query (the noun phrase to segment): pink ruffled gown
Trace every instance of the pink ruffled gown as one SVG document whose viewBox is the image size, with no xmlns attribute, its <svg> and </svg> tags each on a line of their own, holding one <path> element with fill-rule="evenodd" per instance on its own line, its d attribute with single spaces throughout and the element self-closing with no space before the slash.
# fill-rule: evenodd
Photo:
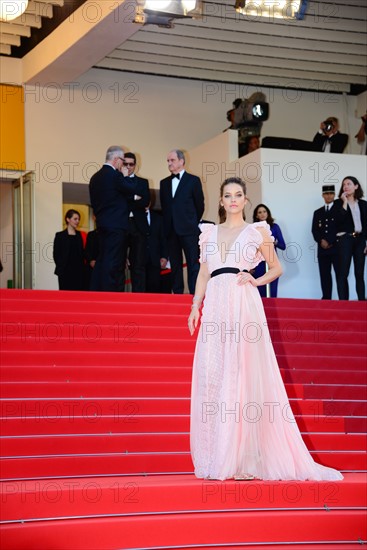
<svg viewBox="0 0 367 550">
<path fill-rule="evenodd" d="M 191 404 L 191 451 L 197 477 L 222 480 L 248 474 L 264 480 L 340 480 L 344 477 L 337 471 L 314 462 L 303 441 L 291 410 L 272 345 L 262 302 L 258 289 L 250 284 L 238 286 L 236 274 L 226 273 L 211 278 L 207 286 L 194 359 Z M 209 272 L 225 267 L 237 267 L 241 270 L 254 268 L 264 258 L 258 250 L 263 238 L 257 227 L 269 228 L 265 221 L 247 225 L 238 235 L 227 254 L 223 264 L 218 243 L 218 225 L 203 224 L 200 238 L 201 262 L 207 261 Z"/>
</svg>

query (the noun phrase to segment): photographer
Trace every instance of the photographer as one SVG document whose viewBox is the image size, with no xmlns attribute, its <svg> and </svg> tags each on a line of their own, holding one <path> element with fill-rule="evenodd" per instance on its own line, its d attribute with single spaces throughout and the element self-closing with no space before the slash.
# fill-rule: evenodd
<svg viewBox="0 0 367 550">
<path fill-rule="evenodd" d="M 319 131 L 316 134 L 313 140 L 313 143 L 316 151 L 332 153 L 343 153 L 348 141 L 348 135 L 339 132 L 339 122 L 337 118 L 333 117 L 328 117 L 325 121 L 321 122 Z"/>
</svg>

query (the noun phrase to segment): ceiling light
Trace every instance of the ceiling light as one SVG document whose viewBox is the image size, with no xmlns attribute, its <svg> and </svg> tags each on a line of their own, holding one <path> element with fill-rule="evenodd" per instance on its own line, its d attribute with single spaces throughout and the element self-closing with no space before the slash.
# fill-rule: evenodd
<svg viewBox="0 0 367 550">
<path fill-rule="evenodd" d="M 7 22 L 11 21 L 17 18 L 23 14 L 26 10 L 28 5 L 28 0 L 0 0 L 0 20 Z"/>
<path fill-rule="evenodd" d="M 237 12 L 250 17 L 265 17 L 269 19 L 275 18 L 282 19 L 303 19 L 305 14 L 307 4 L 307 0 L 258 0 L 254 1 L 240 0 L 236 0 L 235 5 L 235 9 Z"/>
<path fill-rule="evenodd" d="M 145 5 L 145 9 L 154 10 L 158 11 L 167 9 L 171 2 L 170 0 L 146 0 Z"/>
<path fill-rule="evenodd" d="M 136 11 L 135 22 L 146 24 L 156 24 L 160 26 L 171 27 L 173 26 L 172 21 L 176 18 L 183 18 L 187 17 L 192 18 L 199 16 L 202 12 L 202 0 L 137 0 L 138 5 Z"/>
</svg>

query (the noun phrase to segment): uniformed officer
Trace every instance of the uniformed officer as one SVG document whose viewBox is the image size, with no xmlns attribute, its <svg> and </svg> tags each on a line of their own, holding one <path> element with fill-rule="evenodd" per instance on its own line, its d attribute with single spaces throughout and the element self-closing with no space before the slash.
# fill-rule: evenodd
<svg viewBox="0 0 367 550">
<path fill-rule="evenodd" d="M 335 185 L 324 185 L 322 188 L 322 195 L 325 203 L 324 206 L 316 210 L 313 215 L 312 228 L 312 232 L 314 239 L 318 244 L 318 250 L 317 254 L 322 292 L 322 299 L 331 299 L 332 295 L 332 266 L 336 275 L 337 267 L 337 254 L 335 214 L 334 209 Z"/>
</svg>

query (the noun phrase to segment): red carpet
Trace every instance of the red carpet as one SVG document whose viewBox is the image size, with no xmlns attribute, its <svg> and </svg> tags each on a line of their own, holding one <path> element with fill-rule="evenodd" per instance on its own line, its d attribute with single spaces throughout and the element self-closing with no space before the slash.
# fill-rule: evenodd
<svg viewBox="0 0 367 550">
<path fill-rule="evenodd" d="M 189 449 L 189 419 L 191 366 L 194 346 L 186 327 L 190 296 L 184 296 L 1 290 L 1 494 L 1 549 L 98 550 L 130 548 L 260 548 L 325 550 L 354 548 L 366 541 L 366 496 L 367 372 L 366 368 L 367 312 L 365 303 L 278 299 L 264 300 L 270 331 L 291 405 L 304 439 L 315 460 L 343 471 L 345 478 L 342 482 L 220 482 L 195 479 Z M 252 327 L 247 338 L 262 338 L 261 327 Z"/>
</svg>

